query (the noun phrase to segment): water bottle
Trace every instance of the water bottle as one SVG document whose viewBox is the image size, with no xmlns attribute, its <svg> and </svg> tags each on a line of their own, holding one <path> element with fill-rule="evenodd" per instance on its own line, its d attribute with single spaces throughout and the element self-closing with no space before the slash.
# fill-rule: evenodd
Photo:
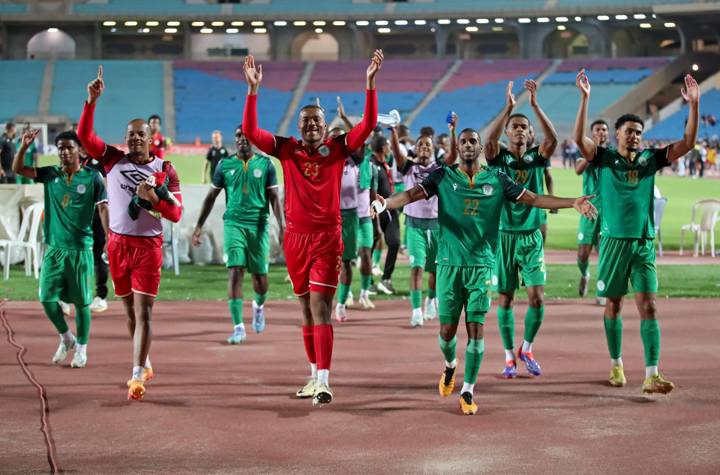
<svg viewBox="0 0 720 475">
<path fill-rule="evenodd" d="M 378 115 L 377 124 L 384 127 L 388 128 L 395 127 L 401 123 L 401 119 L 400 114 L 397 110 L 393 109 L 388 114 L 384 114 L 380 113 Z"/>
<path fill-rule="evenodd" d="M 456 115 L 456 114 L 453 110 L 449 111 L 446 117 L 446 120 L 447 124 L 452 124 L 453 120 Z"/>
</svg>

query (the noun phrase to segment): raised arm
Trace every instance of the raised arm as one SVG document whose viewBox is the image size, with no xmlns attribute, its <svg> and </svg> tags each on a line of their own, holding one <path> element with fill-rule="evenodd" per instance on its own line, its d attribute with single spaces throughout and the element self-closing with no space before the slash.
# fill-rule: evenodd
<svg viewBox="0 0 720 475">
<path fill-rule="evenodd" d="M 401 172 L 407 160 L 407 156 L 404 154 L 400 145 L 398 133 L 396 127 L 391 127 L 391 147 L 393 155 L 395 159 L 398 172 Z"/>
<path fill-rule="evenodd" d="M 579 175 L 583 173 L 589 162 L 593 160 L 595 156 L 597 148 L 591 138 L 585 135 L 585 131 L 587 127 L 587 122 L 588 106 L 591 87 L 584 69 L 582 69 L 576 77 L 576 84 L 580 92 L 580 102 L 576 118 L 574 133 L 574 139 L 582 155 L 586 160 L 578 160 L 576 167 L 576 173 Z"/>
<path fill-rule="evenodd" d="M 506 100 L 504 108 L 491 125 L 486 139 L 485 150 L 485 155 L 488 160 L 493 160 L 500 152 L 500 147 L 499 140 L 506 123 L 512 112 L 516 104 L 516 100 L 512 91 L 513 85 L 513 81 L 511 81 L 507 84 L 506 91 Z"/>
<path fill-rule="evenodd" d="M 590 164 L 590 162 L 583 157 L 580 157 L 576 162 L 575 167 L 575 171 L 577 175 L 582 175 L 587 168 Z"/>
<path fill-rule="evenodd" d="M 382 50 L 378 49 L 374 53 L 366 72 L 366 97 L 365 108 L 362 120 L 351 129 L 347 135 L 346 140 L 346 144 L 349 150 L 354 151 L 361 147 L 370 135 L 377 123 L 378 106 L 377 97 L 377 92 L 375 88 L 375 79 L 378 72 L 381 69 L 384 57 Z"/>
<path fill-rule="evenodd" d="M 349 119 L 345 112 L 343 104 L 340 96 L 337 96 L 337 103 L 338 109 L 337 107 L 338 116 L 343 122 L 347 128 L 348 130 L 352 129 L 354 125 L 353 124 Z"/>
<path fill-rule="evenodd" d="M 457 113 L 452 113 L 450 120 L 448 124 L 450 140 L 451 142 L 450 153 L 444 156 L 444 160 L 445 164 L 449 166 L 453 165 L 457 161 L 458 151 L 458 147 L 456 130 L 458 119 Z"/>
<path fill-rule="evenodd" d="M 551 122 L 539 105 L 537 98 L 537 91 L 538 87 L 536 82 L 530 79 L 525 81 L 524 85 L 530 94 L 530 104 L 537 118 L 543 133 L 543 140 L 539 147 L 540 155 L 549 161 L 557 146 L 558 140 L 557 132 L 555 130 Z"/>
<path fill-rule="evenodd" d="M 373 219 L 387 209 L 399 209 L 409 204 L 426 198 L 426 193 L 424 187 L 417 185 L 412 188 L 403 192 L 395 193 L 386 199 L 378 194 L 375 200 L 371 204 L 370 208 L 371 216 Z"/>
<path fill-rule="evenodd" d="M 15 173 L 28 178 L 35 178 L 36 174 L 35 167 L 29 167 L 24 165 L 24 159 L 27 149 L 32 145 L 40 130 L 39 128 L 34 130 L 26 130 L 23 134 L 20 148 L 17 150 L 12 163 L 12 169 Z"/>
<path fill-rule="evenodd" d="M 206 184 L 207 182 L 207 177 L 209 169 L 209 161 L 207 158 L 204 161 L 202 168 L 201 177 L 201 184 Z M 208 157 L 209 155 L 210 151 L 209 153 L 208 151 Z"/>
<path fill-rule="evenodd" d="M 697 140 L 699 116 L 699 100 L 700 94 L 699 87 L 696 80 L 689 74 L 684 77 L 685 85 L 681 90 L 682 97 L 688 103 L 689 109 L 689 113 L 685 128 L 684 134 L 682 139 L 669 145 L 667 160 L 671 162 L 682 157 L 695 146 Z"/>
<path fill-rule="evenodd" d="M 257 111 L 257 95 L 262 79 L 262 65 L 256 67 L 253 55 L 248 55 L 245 59 L 243 65 L 244 74 L 248 84 L 248 93 L 244 109 L 242 128 L 244 134 L 248 140 L 265 153 L 271 155 L 274 150 L 276 142 L 274 135 L 267 131 L 260 128 L 258 124 Z"/>
<path fill-rule="evenodd" d="M 203 201 L 197 223 L 192 236 L 192 242 L 193 246 L 199 246 L 202 229 L 213 208 L 216 199 L 222 190 L 223 189 L 212 186 L 208 191 Z"/>
<path fill-rule="evenodd" d="M 90 156 L 103 163 L 102 159 L 105 154 L 106 148 L 105 142 L 96 135 L 94 131 L 94 119 L 95 103 L 104 91 L 103 69 L 101 64 L 98 68 L 97 77 L 88 84 L 87 88 L 88 94 L 88 98 L 85 104 L 79 121 L 77 134 L 83 146 Z"/>
</svg>

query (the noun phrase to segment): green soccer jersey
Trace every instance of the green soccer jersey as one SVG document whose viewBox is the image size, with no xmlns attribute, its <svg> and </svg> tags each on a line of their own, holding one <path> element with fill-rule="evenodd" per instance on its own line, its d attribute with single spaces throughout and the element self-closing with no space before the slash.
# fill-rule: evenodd
<svg viewBox="0 0 720 475">
<path fill-rule="evenodd" d="M 421 184 L 427 197 L 438 196 L 438 216 L 439 230 L 437 260 L 437 264 L 464 267 L 494 265 L 499 225 L 504 205 L 509 202 L 515 203 L 526 189 L 516 184 L 504 173 L 496 168 L 483 167 L 472 178 L 456 164 L 451 166 L 444 166 L 432 172 Z"/>
<path fill-rule="evenodd" d="M 517 184 L 537 194 L 544 194 L 544 170 L 548 164 L 548 160 L 540 155 L 539 147 L 529 148 L 519 160 L 506 147 L 501 147 L 500 153 L 489 165 L 500 169 Z M 543 210 L 518 203 L 507 201 L 504 206 L 500 224 L 500 231 L 533 231 L 539 229 L 542 223 Z"/>
<path fill-rule="evenodd" d="M 82 166 L 79 171 L 71 175 L 67 175 L 60 166 L 36 167 L 36 182 L 44 184 L 44 239 L 47 244 L 54 247 L 73 250 L 87 250 L 92 248 L 93 242 L 92 224 L 95 207 L 98 203 L 106 202 L 107 198 L 105 186 L 101 175 L 95 170 Z"/>
<path fill-rule="evenodd" d="M 377 168 L 371 165 L 371 159 L 372 155 L 369 156 L 366 154 L 359 166 L 359 190 L 365 190 L 372 189 L 376 191 L 377 189 Z"/>
<path fill-rule="evenodd" d="M 248 161 L 243 160 L 234 155 L 226 159 L 221 160 L 217 166 L 212 181 L 212 187 L 225 189 L 226 197 L 226 211 L 223 217 L 224 221 L 230 221 L 240 226 L 253 228 L 260 224 L 267 223 L 269 212 L 269 203 L 267 197 L 267 190 L 278 186 L 275 168 L 270 158 L 255 153 Z"/>
<path fill-rule="evenodd" d="M 24 158 L 23 164 L 27 167 L 34 167 L 35 165 L 33 157 L 37 151 L 37 147 L 33 141 L 27 149 Z M 16 146 L 18 150 L 22 146 L 22 136 L 17 139 Z"/>
<path fill-rule="evenodd" d="M 601 231 L 603 237 L 618 238 L 655 238 L 654 209 L 654 184 L 656 171 L 671 164 L 667 159 L 668 148 L 641 150 L 632 162 L 620 155 L 614 147 L 598 147 L 593 162 L 599 171 L 599 191 L 603 204 Z"/>
<path fill-rule="evenodd" d="M 591 201 L 599 211 L 601 208 L 601 203 L 599 189 L 599 170 L 594 161 L 588 164 L 582 175 L 582 193 L 584 196 L 591 195 L 596 195 Z"/>
</svg>

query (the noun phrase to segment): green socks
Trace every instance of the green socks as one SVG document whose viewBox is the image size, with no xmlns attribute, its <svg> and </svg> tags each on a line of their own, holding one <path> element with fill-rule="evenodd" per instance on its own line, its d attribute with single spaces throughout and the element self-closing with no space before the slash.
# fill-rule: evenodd
<svg viewBox="0 0 720 475">
<path fill-rule="evenodd" d="M 498 317 L 498 325 L 504 348 L 511 351 L 514 347 L 514 323 L 513 308 L 508 308 L 498 307 L 497 313 Z"/>
<path fill-rule="evenodd" d="M 350 291 L 350 286 L 342 283 L 339 283 L 337 297 L 338 304 L 346 305 L 345 304 L 345 300 L 346 301 Z"/>
<path fill-rule="evenodd" d="M 618 314 L 616 319 L 611 319 L 607 317 L 604 318 L 604 325 L 606 336 L 607 344 L 610 356 L 613 359 L 620 359 L 622 352 L 622 335 L 623 325 L 621 316 Z M 645 341 L 643 335 L 643 342 Z"/>
<path fill-rule="evenodd" d="M 238 299 L 229 299 L 228 304 L 232 320 L 234 325 L 239 325 L 244 322 L 242 322 L 242 309 L 243 299 L 242 298 Z"/>
<path fill-rule="evenodd" d="M 372 279 L 372 275 L 361 275 L 361 290 L 368 290 L 370 287 Z"/>
<path fill-rule="evenodd" d="M 413 309 L 418 309 L 422 308 L 422 290 L 418 289 L 419 290 L 410 290 L 410 296 L 411 304 Z M 447 360 L 450 361 L 452 360 Z"/>
<path fill-rule="evenodd" d="M 658 320 L 652 319 L 654 320 L 641 320 L 640 332 L 644 348 L 644 353 L 646 366 L 658 366 L 660 347 L 660 332 Z"/>
<path fill-rule="evenodd" d="M 468 384 L 475 384 L 484 354 L 484 339 L 476 340 L 470 339 L 466 348 L 465 363 L 464 382 Z"/>
<path fill-rule="evenodd" d="M 91 313 L 88 305 L 81 307 L 76 306 L 75 318 L 76 324 L 76 333 L 77 343 L 83 345 L 88 343 L 91 320 Z"/>
<path fill-rule="evenodd" d="M 544 305 L 537 308 L 529 305 L 525 318 L 524 340 L 530 343 L 532 343 L 540 328 L 544 317 Z"/>
<path fill-rule="evenodd" d="M 457 337 L 455 336 L 449 341 L 445 341 L 439 334 L 438 338 L 439 346 L 447 363 L 453 362 L 456 358 L 456 353 Z"/>
<path fill-rule="evenodd" d="M 382 251 L 377 249 L 373 251 L 372 256 L 372 261 L 373 265 L 379 265 L 382 255 Z"/>
<path fill-rule="evenodd" d="M 579 269 L 582 276 L 589 276 L 589 259 L 583 263 L 579 258 L 577 260 L 577 264 Z"/>
<path fill-rule="evenodd" d="M 58 332 L 60 334 L 66 333 L 68 330 L 68 326 L 65 320 L 64 315 L 60 306 L 58 302 L 54 301 L 55 302 L 42 302 L 45 312 L 47 316 Z"/>
<path fill-rule="evenodd" d="M 254 293 L 253 295 L 254 301 L 258 307 L 262 306 L 265 302 L 267 297 L 267 293 L 263 294 L 259 294 L 255 292 Z"/>
<path fill-rule="evenodd" d="M 436 289 L 430 288 L 432 289 L 428 289 L 428 298 L 433 299 L 436 297 Z"/>
</svg>

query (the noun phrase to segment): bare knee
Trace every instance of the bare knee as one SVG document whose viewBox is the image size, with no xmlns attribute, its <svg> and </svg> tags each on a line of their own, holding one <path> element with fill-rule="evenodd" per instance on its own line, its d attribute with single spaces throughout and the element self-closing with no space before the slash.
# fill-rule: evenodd
<svg viewBox="0 0 720 475">
<path fill-rule="evenodd" d="M 605 309 L 605 316 L 609 318 L 615 318 L 622 312 L 623 301 L 622 297 L 616 297 L 614 298 L 607 298 Z"/>
<path fill-rule="evenodd" d="M 498 302 L 499 306 L 505 308 L 509 308 L 512 306 L 514 298 L 514 294 L 504 293 L 500 293 L 499 295 Z"/>
</svg>

